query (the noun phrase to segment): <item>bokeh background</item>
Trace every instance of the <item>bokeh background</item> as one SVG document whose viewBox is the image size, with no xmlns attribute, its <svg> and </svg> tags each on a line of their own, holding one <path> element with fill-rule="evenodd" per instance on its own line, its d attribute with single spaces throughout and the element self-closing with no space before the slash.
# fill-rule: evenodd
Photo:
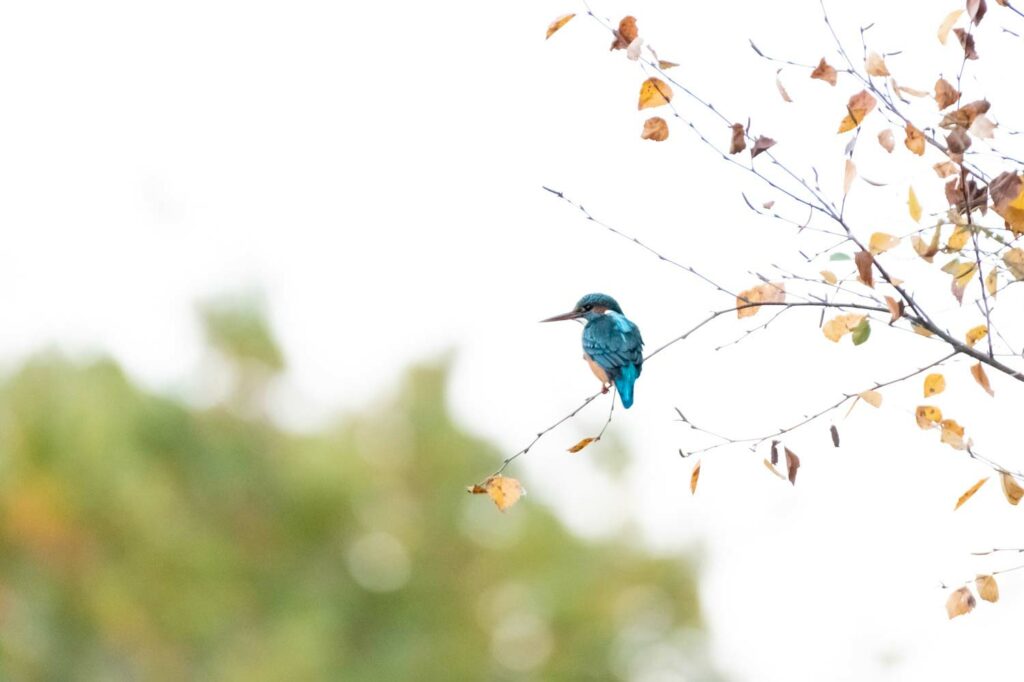
<svg viewBox="0 0 1024 682">
<path fill-rule="evenodd" d="M 606 400 L 548 435 L 510 470 L 530 493 L 505 514 L 465 490 L 596 389 L 579 356 L 578 326 L 536 325 L 592 290 L 614 294 L 654 348 L 733 301 L 587 221 L 540 186 L 561 189 L 599 218 L 731 287 L 746 288 L 774 262 L 797 266 L 815 238 L 751 215 L 739 192 L 758 202 L 779 198 L 721 161 L 675 120 L 663 145 L 639 140 L 638 66 L 606 48 L 610 36 L 576 4 L 246 2 L 47 1 L 0 6 L 0 366 L 0 678 L 15 680 L 453 680 L 948 680 L 1003 675 L 1015 665 L 1024 581 L 1008 573 L 1001 602 L 949 623 L 942 587 L 1014 563 L 970 552 L 1020 544 L 1020 520 L 991 483 L 955 514 L 955 498 L 987 471 L 913 426 L 918 384 L 887 389 L 882 410 L 860 406 L 786 439 L 804 461 L 796 487 L 765 472 L 762 453 L 727 447 L 703 458 L 698 494 L 688 491 L 692 462 L 677 453 L 706 443 L 675 420 L 675 406 L 712 430 L 753 436 L 945 354 L 934 342 L 878 327 L 863 347 L 823 339 L 816 314 L 793 313 L 736 345 L 745 327 L 724 319 L 645 366 L 632 410 L 618 411 L 605 440 L 573 456 L 564 449 L 604 423 Z M 792 68 L 779 74 L 795 103 L 781 101 L 775 69 L 749 49 L 812 63 L 835 52 L 816 1 L 687 4 L 638 1 L 592 5 L 600 16 L 637 15 L 641 34 L 678 67 L 673 73 L 739 121 L 751 115 L 797 169 L 816 167 L 828 192 L 841 193 L 844 145 L 834 130 L 852 85 L 829 89 Z M 956 3 L 827 3 L 840 36 L 856 53 L 862 26 L 875 22 L 868 36 L 902 82 L 922 89 L 960 67 L 958 47 L 938 45 L 934 30 Z M 927 163 L 860 145 L 859 172 L 886 187 L 855 185 L 847 215 L 865 231 L 907 232 L 906 183 L 912 182 L 928 214 L 945 210 L 942 187 Z M 1015 386 L 993 375 L 994 402 L 973 385 L 965 364 L 951 364 L 944 401 L 990 457 L 1020 469 Z M 1014 80 L 1021 47 L 1011 19 L 994 6 L 976 34 L 983 59 L 964 73 L 967 99 L 990 97 L 996 120 L 1024 107 Z M 919 274 L 921 294 L 957 329 L 976 322 L 948 296 L 948 282 Z M 909 278 L 918 260 L 908 248 L 889 261 Z M 581 13 L 548 42 L 542 36 L 552 18 Z M 1020 293 L 1011 289 L 999 305 L 1020 307 Z M 829 424 L 841 430 L 842 448 L 831 448 Z"/>
</svg>

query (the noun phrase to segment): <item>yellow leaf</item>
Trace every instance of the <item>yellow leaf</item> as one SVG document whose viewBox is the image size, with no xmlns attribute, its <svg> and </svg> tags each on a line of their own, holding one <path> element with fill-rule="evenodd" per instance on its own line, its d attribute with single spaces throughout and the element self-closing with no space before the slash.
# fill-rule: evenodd
<svg viewBox="0 0 1024 682">
<path fill-rule="evenodd" d="M 1020 280 L 1024 279 L 1024 249 L 1015 247 L 1007 251 L 1002 258 L 1004 262 L 1016 280 Z"/>
<path fill-rule="evenodd" d="M 576 453 L 580 451 L 595 441 L 596 439 L 592 437 L 584 438 L 574 445 L 566 450 L 570 453 Z"/>
<path fill-rule="evenodd" d="M 984 600 L 990 602 L 997 602 L 999 598 L 999 591 L 996 581 L 992 575 L 978 575 L 975 580 L 975 585 L 979 596 Z"/>
<path fill-rule="evenodd" d="M 979 325 L 970 329 L 966 334 L 966 341 L 969 347 L 973 347 L 977 342 L 983 339 L 988 335 L 987 325 Z"/>
<path fill-rule="evenodd" d="M 924 381 L 924 397 L 930 397 L 936 395 L 944 390 L 945 386 L 945 381 L 943 375 L 938 373 L 934 373 L 927 376 Z"/>
<path fill-rule="evenodd" d="M 998 272 L 996 268 L 993 268 L 985 278 L 985 284 L 988 295 L 994 298 L 996 297 L 998 289 Z"/>
<path fill-rule="evenodd" d="M 782 282 L 762 284 L 740 292 L 737 298 L 737 317 L 740 319 L 754 315 L 760 310 L 760 306 L 752 306 L 748 304 L 761 303 L 783 303 L 785 299 L 785 284 Z"/>
<path fill-rule="evenodd" d="M 835 274 L 828 270 L 824 270 L 820 272 L 820 273 L 826 283 L 833 285 L 837 284 L 838 280 Z"/>
<path fill-rule="evenodd" d="M 862 314 L 848 313 L 850 314 L 840 314 L 828 322 L 823 327 L 823 334 L 830 340 L 837 343 L 844 335 L 853 331 L 866 316 Z"/>
<path fill-rule="evenodd" d="M 870 76 L 887 76 L 891 75 L 886 66 L 883 58 L 876 52 L 872 51 L 868 55 L 865 62 L 865 69 Z"/>
<path fill-rule="evenodd" d="M 1001 472 L 1001 477 L 1002 489 L 1007 500 L 1010 504 L 1016 506 L 1024 496 L 1024 489 L 1013 476 L 1005 472 Z"/>
<path fill-rule="evenodd" d="M 843 191 L 844 195 L 848 194 L 855 178 L 856 178 L 857 172 L 856 166 L 851 159 L 845 159 L 844 178 L 844 186 Z"/>
<path fill-rule="evenodd" d="M 967 587 L 960 587 L 952 592 L 947 600 L 946 605 L 947 614 L 949 619 L 972 612 L 976 605 L 976 599 Z"/>
<path fill-rule="evenodd" d="M 915 411 L 915 415 L 918 426 L 923 429 L 930 429 L 937 425 L 942 419 L 942 412 L 938 407 L 923 405 L 917 407 Z"/>
<path fill-rule="evenodd" d="M 905 128 L 906 137 L 905 138 L 905 146 L 913 153 L 920 156 L 924 154 L 925 146 L 925 139 L 923 133 L 912 124 L 908 122 Z"/>
<path fill-rule="evenodd" d="M 941 44 L 945 45 L 950 31 L 963 12 L 965 10 L 959 9 L 949 13 L 940 25 L 937 33 L 938 39 Z"/>
<path fill-rule="evenodd" d="M 862 399 L 868 404 L 876 408 L 880 407 L 882 400 L 881 394 L 878 391 L 872 390 L 860 392 L 859 397 Z"/>
<path fill-rule="evenodd" d="M 513 478 L 500 476 L 489 477 L 484 484 L 485 489 L 500 511 L 504 511 L 516 503 L 524 492 L 519 481 Z"/>
<path fill-rule="evenodd" d="M 955 420 L 948 419 L 941 421 L 940 425 L 941 431 L 941 442 L 949 445 L 955 449 L 960 450 L 967 449 L 963 440 L 964 428 L 958 424 Z"/>
<path fill-rule="evenodd" d="M 641 87 L 638 105 L 638 110 L 665 105 L 670 102 L 673 96 L 673 92 L 669 86 L 658 78 L 651 77 L 644 81 Z"/>
<path fill-rule="evenodd" d="M 991 396 L 994 396 L 994 392 L 982 364 L 978 362 L 970 368 L 971 373 L 976 382 Z"/>
<path fill-rule="evenodd" d="M 922 336 L 927 337 L 931 337 L 934 333 L 930 330 L 923 326 L 919 325 L 915 323 L 912 323 L 912 330 L 916 333 Z"/>
<path fill-rule="evenodd" d="M 785 476 L 779 472 L 776 468 L 768 459 L 764 459 L 763 463 L 766 468 L 781 479 L 783 480 L 787 480 Z"/>
<path fill-rule="evenodd" d="M 958 226 L 947 242 L 947 250 L 955 252 L 963 249 L 971 235 L 970 227 L 965 226 Z"/>
<path fill-rule="evenodd" d="M 695 494 L 697 486 L 700 473 L 701 462 L 698 460 L 694 467 L 691 475 L 690 484 L 691 494 Z"/>
<path fill-rule="evenodd" d="M 958 500 L 954 509 L 954 510 L 958 509 L 978 491 L 981 487 L 990 477 L 984 477 L 977 482 L 961 495 Z"/>
<path fill-rule="evenodd" d="M 847 105 L 847 114 L 841 122 L 838 131 L 840 133 L 846 132 L 858 126 L 876 105 L 876 99 L 864 89 L 850 98 Z"/>
<path fill-rule="evenodd" d="M 645 121 L 641 137 L 645 139 L 656 141 L 663 141 L 668 138 L 669 134 L 667 123 L 662 117 L 651 117 Z"/>
<path fill-rule="evenodd" d="M 924 241 L 916 235 L 912 236 L 911 241 L 915 252 L 930 264 L 933 260 L 934 255 L 938 252 L 941 235 L 941 223 L 935 229 L 930 244 L 926 245 Z"/>
<path fill-rule="evenodd" d="M 549 38 L 575 16 L 575 13 L 568 13 L 560 16 L 553 21 L 547 29 L 546 38 L 547 40 Z"/>
<path fill-rule="evenodd" d="M 880 232 L 876 232 L 871 235 L 869 243 L 869 249 L 871 253 L 876 255 L 892 249 L 899 244 L 900 239 L 890 234 Z"/>
<path fill-rule="evenodd" d="M 1024 234 L 1024 176 L 1019 176 L 1010 172 L 1003 172 L 991 182 L 989 187 L 993 210 L 1003 218 L 1007 227 L 1017 236 Z"/>
<path fill-rule="evenodd" d="M 908 194 L 908 203 L 910 216 L 915 222 L 919 222 L 922 216 L 922 208 L 912 186 L 910 186 Z"/>
</svg>

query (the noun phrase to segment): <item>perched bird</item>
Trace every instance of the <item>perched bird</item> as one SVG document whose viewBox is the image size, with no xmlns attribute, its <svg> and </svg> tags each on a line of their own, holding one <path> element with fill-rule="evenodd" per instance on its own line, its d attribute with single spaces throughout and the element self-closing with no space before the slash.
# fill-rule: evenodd
<svg viewBox="0 0 1024 682">
<path fill-rule="evenodd" d="M 585 320 L 582 341 L 584 356 L 592 371 L 603 384 L 606 393 L 611 384 L 615 385 L 623 406 L 628 409 L 633 404 L 634 384 L 641 372 L 643 357 L 642 353 L 643 341 L 638 327 L 624 315 L 618 303 L 610 296 L 593 292 L 582 297 L 572 311 L 543 320 L 549 322 L 564 320 Z"/>
</svg>

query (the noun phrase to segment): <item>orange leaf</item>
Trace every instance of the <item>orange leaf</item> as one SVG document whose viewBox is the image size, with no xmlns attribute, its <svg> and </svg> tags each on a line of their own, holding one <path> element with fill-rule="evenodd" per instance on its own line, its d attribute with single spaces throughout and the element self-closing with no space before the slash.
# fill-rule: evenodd
<svg viewBox="0 0 1024 682">
<path fill-rule="evenodd" d="M 639 97 L 638 110 L 665 105 L 671 101 L 673 93 L 670 87 L 658 78 L 650 77 L 642 83 Z"/>
<path fill-rule="evenodd" d="M 553 21 L 547 29 L 546 38 L 547 40 L 549 38 L 575 16 L 575 13 L 568 13 L 560 16 Z"/>
<path fill-rule="evenodd" d="M 958 500 L 954 509 L 957 510 L 979 490 L 990 477 L 984 477 L 977 482 L 961 495 Z"/>
<path fill-rule="evenodd" d="M 613 31 L 615 39 L 611 45 L 610 50 L 627 49 L 632 42 L 638 37 L 638 30 L 635 17 L 627 16 L 620 21 L 618 29 Z"/>
<path fill-rule="evenodd" d="M 887 128 L 878 134 L 878 140 L 880 144 L 887 152 L 892 153 L 894 146 L 894 136 L 893 131 L 889 128 Z"/>
<path fill-rule="evenodd" d="M 831 285 L 837 285 L 838 280 L 835 274 L 828 270 L 824 270 L 820 272 L 825 282 Z"/>
<path fill-rule="evenodd" d="M 525 492 L 522 487 L 519 481 L 513 478 L 505 477 L 499 475 L 490 477 L 485 481 L 484 486 L 487 492 L 501 512 L 504 511 L 516 503 Z"/>
<path fill-rule="evenodd" d="M 975 380 L 990 396 L 994 396 L 994 392 L 991 387 L 989 379 L 984 369 L 982 364 L 979 362 L 971 366 L 970 371 Z"/>
<path fill-rule="evenodd" d="M 760 306 L 749 306 L 755 303 L 783 303 L 785 299 L 785 282 L 778 282 L 759 285 L 740 292 L 737 298 L 737 318 L 740 319 L 754 315 L 760 310 Z"/>
<path fill-rule="evenodd" d="M 890 296 L 885 296 L 886 305 L 891 314 L 890 325 L 902 317 L 905 309 L 904 301 L 898 301 Z"/>
<path fill-rule="evenodd" d="M 992 575 L 978 575 L 975 580 L 975 585 L 979 596 L 984 600 L 990 602 L 997 602 L 999 598 L 999 591 L 996 581 Z"/>
<path fill-rule="evenodd" d="M 942 392 L 945 388 L 945 381 L 943 375 L 938 373 L 932 373 L 927 376 L 924 381 L 924 397 L 930 397 Z"/>
<path fill-rule="evenodd" d="M 566 450 L 570 453 L 576 453 L 580 451 L 595 441 L 596 439 L 592 437 L 584 438 L 574 445 Z"/>
<path fill-rule="evenodd" d="M 990 103 L 986 100 L 979 100 L 960 106 L 955 110 L 945 115 L 939 125 L 944 128 L 948 129 L 957 128 L 970 128 L 977 118 L 987 112 L 990 108 Z"/>
<path fill-rule="evenodd" d="M 690 484 L 691 494 L 695 494 L 697 486 L 700 473 L 701 462 L 698 460 L 694 467 L 691 475 Z"/>
<path fill-rule="evenodd" d="M 983 339 L 988 335 L 987 325 L 979 325 L 972 328 L 966 333 L 966 341 L 969 347 L 973 347 L 977 342 Z"/>
<path fill-rule="evenodd" d="M 934 98 L 940 111 L 945 109 L 958 101 L 961 95 L 946 79 L 939 78 L 935 85 L 935 94 Z"/>
<path fill-rule="evenodd" d="M 873 257 L 871 253 L 866 251 L 860 251 L 855 254 L 854 260 L 858 271 L 858 277 L 859 281 L 868 286 L 874 288 L 872 271 Z"/>
<path fill-rule="evenodd" d="M 656 141 L 663 141 L 668 138 L 669 134 L 667 123 L 662 117 L 651 117 L 645 121 L 641 137 L 645 139 Z"/>
<path fill-rule="evenodd" d="M 915 411 L 915 416 L 918 426 L 923 429 L 929 429 L 935 427 L 942 419 L 942 413 L 940 409 L 934 406 L 923 405 L 917 407 Z"/>
<path fill-rule="evenodd" d="M 847 114 L 840 124 L 838 132 L 841 133 L 854 129 L 858 126 L 876 105 L 876 99 L 866 89 L 850 97 L 847 106 Z"/>
<path fill-rule="evenodd" d="M 925 146 L 925 139 L 923 133 L 912 124 L 908 122 L 905 127 L 906 137 L 904 142 L 906 147 L 912 152 L 920 156 L 924 154 Z"/>
<path fill-rule="evenodd" d="M 822 80 L 833 86 L 835 86 L 837 82 L 837 71 L 827 63 L 823 57 L 818 65 L 811 73 L 810 78 Z"/>
<path fill-rule="evenodd" d="M 1024 489 L 1013 476 L 1005 472 L 1001 472 L 1001 477 L 1002 489 L 1007 500 L 1010 504 L 1016 506 L 1024 496 Z"/>
<path fill-rule="evenodd" d="M 952 592 L 947 600 L 946 605 L 947 614 L 949 619 L 969 613 L 976 607 L 976 599 L 967 587 L 960 587 Z"/>
<path fill-rule="evenodd" d="M 732 134 L 729 153 L 734 154 L 738 153 L 746 148 L 745 135 L 745 130 L 743 125 L 739 123 L 732 124 Z"/>
<path fill-rule="evenodd" d="M 663 70 L 667 70 L 671 68 L 679 66 L 679 64 L 665 60 L 658 60 L 658 67 Z"/>
</svg>

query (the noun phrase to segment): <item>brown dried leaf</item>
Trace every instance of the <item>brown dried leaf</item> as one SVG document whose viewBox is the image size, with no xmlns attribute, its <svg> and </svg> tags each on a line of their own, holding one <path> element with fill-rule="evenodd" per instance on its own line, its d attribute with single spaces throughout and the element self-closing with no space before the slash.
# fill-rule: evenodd
<svg viewBox="0 0 1024 682">
<path fill-rule="evenodd" d="M 627 16 L 620 21 L 618 29 L 614 31 L 615 39 L 611 45 L 610 50 L 627 49 L 632 42 L 638 37 L 638 30 L 635 17 Z"/>
<path fill-rule="evenodd" d="M 1024 489 L 1013 476 L 1005 472 L 1000 472 L 1003 492 L 1008 502 L 1012 505 L 1016 506 L 1024 496 Z"/>
<path fill-rule="evenodd" d="M 902 317 L 905 309 L 904 301 L 898 301 L 890 296 L 884 296 L 886 303 L 891 315 L 890 325 Z"/>
<path fill-rule="evenodd" d="M 958 169 L 957 165 L 950 161 L 944 161 L 935 164 L 933 167 L 937 175 L 941 178 L 946 178 L 958 174 Z"/>
<path fill-rule="evenodd" d="M 995 130 L 999 125 L 983 114 L 976 117 L 968 129 L 969 133 L 975 137 L 982 139 L 994 139 Z"/>
<path fill-rule="evenodd" d="M 757 138 L 751 150 L 751 157 L 752 159 L 776 144 L 776 141 L 763 135 Z"/>
<path fill-rule="evenodd" d="M 872 271 L 873 259 L 872 253 L 865 251 L 856 252 L 854 259 L 858 272 L 858 280 L 869 287 L 874 288 Z"/>
<path fill-rule="evenodd" d="M 887 233 L 876 232 L 871 235 L 869 242 L 869 249 L 871 253 L 875 255 L 883 253 L 897 246 L 900 242 L 899 238 Z"/>
<path fill-rule="evenodd" d="M 667 123 L 662 117 L 651 117 L 645 121 L 642 133 L 641 135 L 642 139 L 647 139 L 655 141 L 663 141 L 667 139 L 669 135 L 669 131 Z"/>
<path fill-rule="evenodd" d="M 791 484 L 795 485 L 795 481 L 800 464 L 800 458 L 787 447 L 784 448 L 786 459 L 788 479 Z"/>
<path fill-rule="evenodd" d="M 822 330 L 824 335 L 830 340 L 837 343 L 844 336 L 858 326 L 865 317 L 865 315 L 852 313 L 841 314 L 824 324 Z"/>
<path fill-rule="evenodd" d="M 830 426 L 830 433 L 833 444 L 835 448 L 840 448 L 840 440 L 839 433 L 837 428 L 834 424 Z"/>
<path fill-rule="evenodd" d="M 933 373 L 926 376 L 923 387 L 924 397 L 930 397 L 942 392 L 945 388 L 945 384 L 944 375 L 937 373 Z"/>
<path fill-rule="evenodd" d="M 971 60 L 978 60 L 978 55 L 975 46 L 974 36 L 963 29 L 957 27 L 954 31 L 964 51 L 966 59 Z"/>
<path fill-rule="evenodd" d="M 546 39 L 549 38 L 575 16 L 575 13 L 570 13 L 559 16 L 547 27 Z"/>
<path fill-rule="evenodd" d="M 984 483 L 986 483 L 989 477 L 984 477 L 973 485 L 958 498 L 954 511 L 958 509 L 978 491 Z"/>
<path fill-rule="evenodd" d="M 979 595 L 983 600 L 994 603 L 998 601 L 999 597 L 999 591 L 996 581 L 992 575 L 978 575 L 975 580 L 975 585 Z"/>
<path fill-rule="evenodd" d="M 947 614 L 949 619 L 969 613 L 975 608 L 976 604 L 975 598 L 968 588 L 965 586 L 957 589 L 952 592 L 947 600 L 946 605 Z"/>
<path fill-rule="evenodd" d="M 972 328 L 966 334 L 966 341 L 968 346 L 973 348 L 974 345 L 979 341 L 983 339 L 987 336 L 988 332 L 987 326 L 983 324 Z"/>
<path fill-rule="evenodd" d="M 950 13 L 945 17 L 938 30 L 938 38 L 940 43 L 945 44 L 948 38 L 948 35 L 953 26 L 965 10 L 959 9 Z"/>
<path fill-rule="evenodd" d="M 987 8 L 985 0 L 967 0 L 967 11 L 968 15 L 975 25 L 979 24 L 986 12 Z"/>
<path fill-rule="evenodd" d="M 519 481 L 513 478 L 498 475 L 488 478 L 484 483 L 484 487 L 500 511 L 504 511 L 516 503 L 525 491 L 523 489 Z"/>
<path fill-rule="evenodd" d="M 928 92 L 907 86 L 898 85 L 894 77 L 891 81 L 894 90 L 901 93 L 916 97 L 922 98 L 928 96 Z"/>
<path fill-rule="evenodd" d="M 1012 172 L 1003 172 L 990 182 L 989 189 L 993 204 L 993 210 L 1003 218 L 1007 227 L 1013 231 L 1015 235 L 1024 234 L 1024 177 Z"/>
<path fill-rule="evenodd" d="M 961 95 L 949 82 L 940 77 L 935 84 L 935 93 L 934 98 L 940 111 L 950 106 L 958 101 Z"/>
<path fill-rule="evenodd" d="M 778 448 L 779 442 L 778 440 L 771 440 L 771 464 L 776 465 L 779 460 Z"/>
<path fill-rule="evenodd" d="M 946 136 L 947 150 L 947 155 L 955 162 L 959 164 L 963 162 L 963 154 L 972 144 L 971 138 L 964 129 L 958 127 Z"/>
<path fill-rule="evenodd" d="M 913 236 L 911 241 L 916 253 L 929 263 L 933 261 L 934 255 L 938 252 L 941 235 L 941 223 L 935 229 L 930 244 L 926 246 L 923 240 L 919 237 Z"/>
<path fill-rule="evenodd" d="M 780 282 L 759 285 L 740 292 L 737 298 L 737 318 L 740 319 L 754 315 L 760 310 L 760 306 L 748 306 L 753 303 L 783 303 L 785 299 L 785 282 Z"/>
<path fill-rule="evenodd" d="M 671 68 L 679 66 L 679 64 L 665 60 L 658 60 L 658 67 L 663 70 L 667 70 Z"/>
<path fill-rule="evenodd" d="M 698 460 L 695 465 L 693 469 L 691 474 L 690 485 L 691 494 L 695 494 L 697 486 L 700 473 L 701 462 Z"/>
<path fill-rule="evenodd" d="M 841 122 L 838 131 L 840 133 L 846 132 L 857 127 L 876 105 L 876 99 L 866 89 L 850 97 L 847 106 L 847 114 Z"/>
<path fill-rule="evenodd" d="M 639 97 L 638 110 L 660 106 L 664 105 L 671 101 L 673 93 L 670 87 L 658 78 L 650 77 L 642 83 Z"/>
<path fill-rule="evenodd" d="M 924 154 L 925 146 L 925 139 L 923 133 L 912 124 L 908 122 L 905 128 L 906 136 L 904 142 L 905 146 L 912 152 L 920 156 Z"/>
<path fill-rule="evenodd" d="M 1016 280 L 1024 280 L 1024 249 L 1016 247 L 1009 250 L 1004 254 L 1003 259 L 1004 263 Z"/>
<path fill-rule="evenodd" d="M 878 134 L 878 139 L 879 143 L 887 152 L 892 153 L 894 146 L 894 134 L 891 128 L 887 128 Z"/>
<path fill-rule="evenodd" d="M 858 394 L 860 398 L 873 407 L 879 408 L 882 402 L 882 396 L 877 390 L 868 390 L 870 391 L 865 391 Z"/>
<path fill-rule="evenodd" d="M 970 368 L 971 375 L 975 380 L 989 395 L 994 397 L 994 392 L 991 387 L 989 379 L 984 369 L 982 364 L 978 362 Z"/>
<path fill-rule="evenodd" d="M 591 437 L 584 438 L 574 445 L 566 450 L 570 453 L 577 453 L 595 441 L 597 439 Z"/>
<path fill-rule="evenodd" d="M 968 104 L 962 106 L 944 116 L 939 125 L 945 129 L 953 129 L 958 127 L 966 129 L 971 127 L 976 118 L 988 112 L 991 106 L 987 100 L 977 100 Z"/>
<path fill-rule="evenodd" d="M 925 429 L 935 428 L 942 420 L 942 412 L 938 407 L 926 405 L 921 405 L 916 408 L 915 412 L 915 416 L 917 424 L 920 428 Z"/>
<path fill-rule="evenodd" d="M 744 125 L 736 123 L 731 126 L 732 132 L 729 154 L 734 154 L 738 153 L 746 148 L 745 133 Z"/>
<path fill-rule="evenodd" d="M 779 92 L 785 102 L 792 103 L 793 101 L 780 80 L 780 76 L 782 69 L 778 69 L 776 76 L 776 85 Z"/>
<path fill-rule="evenodd" d="M 833 67 L 826 63 L 825 59 L 821 58 L 819 65 L 811 72 L 810 78 L 822 80 L 833 86 L 835 86 L 837 82 L 837 72 Z"/>
</svg>

